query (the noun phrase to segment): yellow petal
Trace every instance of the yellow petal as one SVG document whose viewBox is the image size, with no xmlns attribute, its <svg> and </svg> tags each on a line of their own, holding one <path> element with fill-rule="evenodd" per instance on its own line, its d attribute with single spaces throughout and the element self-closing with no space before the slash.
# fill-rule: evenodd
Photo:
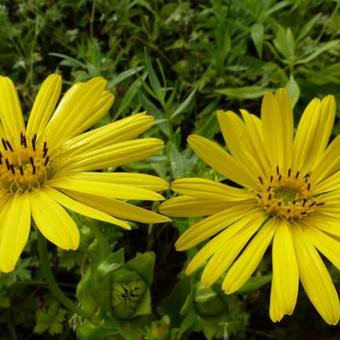
<svg viewBox="0 0 340 340">
<path fill-rule="evenodd" d="M 333 96 L 327 96 L 322 101 L 315 99 L 310 102 L 302 116 L 298 126 L 294 143 L 295 152 L 294 153 L 294 168 L 299 169 L 304 172 L 310 171 L 317 164 L 322 167 L 327 164 L 320 157 L 324 160 L 325 155 L 323 154 L 328 142 L 333 126 L 335 115 L 335 100 Z"/>
<path fill-rule="evenodd" d="M 211 180 L 200 178 L 186 178 L 175 180 L 171 185 L 171 189 L 175 192 L 193 197 L 197 197 L 203 199 L 208 199 L 224 201 L 240 201 L 250 199 L 254 197 L 254 195 L 248 191 L 236 188 L 223 184 Z"/>
<path fill-rule="evenodd" d="M 230 110 L 225 112 L 220 110 L 221 111 L 217 111 L 217 116 L 220 127 L 224 138 L 228 148 L 233 156 L 245 165 L 252 164 L 253 170 L 256 177 L 261 176 L 265 176 L 261 168 L 261 164 L 259 164 L 257 159 L 254 155 L 249 138 L 250 136 L 247 131 L 245 125 L 240 117 Z"/>
<path fill-rule="evenodd" d="M 327 148 L 325 152 L 319 158 L 319 160 L 315 167 L 314 171 L 311 174 L 311 182 L 314 191 L 321 192 L 321 190 L 326 190 L 325 187 L 329 185 L 331 180 L 338 179 L 339 174 L 337 173 L 340 168 L 340 135 L 337 135 Z M 335 186 L 330 188 L 334 191 Z M 337 180 L 337 186 L 339 187 L 339 184 Z M 328 177 L 332 175 L 332 178 Z M 319 185 L 314 186 L 318 183 Z"/>
<path fill-rule="evenodd" d="M 244 224 L 242 229 L 235 235 L 230 239 L 225 240 L 216 251 L 207 264 L 202 274 L 201 279 L 202 283 L 207 286 L 211 286 L 229 267 L 241 251 L 252 236 L 259 228 L 264 220 L 264 215 L 256 218 L 252 218 L 248 223 Z M 240 221 L 238 221 L 234 224 L 240 224 Z"/>
<path fill-rule="evenodd" d="M 93 110 L 93 113 L 89 116 L 85 120 L 81 121 L 79 125 L 75 127 L 70 137 L 76 136 L 85 131 L 99 121 L 102 117 L 106 115 L 111 107 L 114 101 L 114 97 L 110 92 L 106 91 L 104 91 L 101 95 L 101 96 L 96 103 Z"/>
<path fill-rule="evenodd" d="M 71 210 L 79 214 L 95 219 L 117 225 L 125 229 L 131 229 L 130 225 L 125 222 L 115 218 L 97 209 L 95 209 L 89 206 L 72 199 L 59 191 L 51 188 L 46 187 L 46 188 L 40 190 L 44 191 L 47 195 L 66 208 Z"/>
<path fill-rule="evenodd" d="M 274 279 L 272 279 L 271 289 L 270 300 L 270 305 L 269 314 L 270 318 L 273 322 L 277 322 L 281 320 L 284 315 L 284 312 L 280 309 L 281 305 L 278 300 L 276 295 L 276 290 L 272 288 L 275 286 Z"/>
<path fill-rule="evenodd" d="M 222 284 L 222 288 L 226 294 L 230 294 L 236 291 L 242 287 L 250 277 L 256 269 L 264 254 L 271 241 L 273 236 L 275 223 L 275 219 L 272 219 L 263 226 L 261 228 L 250 242 L 242 253 L 232 266 L 224 279 Z"/>
<path fill-rule="evenodd" d="M 264 96 L 261 109 L 261 118 L 263 125 L 264 142 L 269 153 L 269 157 L 273 170 L 278 166 L 284 173 L 291 166 L 289 158 L 291 157 L 293 126 L 293 116 L 290 107 L 291 105 L 288 94 L 286 90 L 281 89 L 277 91 L 276 95 L 269 93 Z M 282 106 L 280 108 L 278 100 Z"/>
<path fill-rule="evenodd" d="M 329 216 L 325 214 L 318 212 L 315 213 L 310 215 L 305 218 L 304 219 L 304 225 L 319 229 L 320 230 L 329 234 L 336 236 L 336 237 L 340 237 L 339 216 L 339 214 L 336 219 L 334 216 Z"/>
<path fill-rule="evenodd" d="M 325 321 L 329 324 L 335 325 L 339 322 L 340 311 L 339 298 L 330 276 L 323 262 L 311 242 L 308 235 L 303 230 L 303 226 L 295 225 L 292 229 L 299 272 L 301 282 L 309 298 L 316 309 Z"/>
<path fill-rule="evenodd" d="M 171 221 L 168 217 L 158 214 L 152 211 L 147 210 L 119 200 L 91 195 L 89 195 L 82 193 L 78 193 L 67 190 L 65 192 L 70 196 L 79 201 L 85 204 L 105 212 L 110 215 L 129 220 L 144 223 L 162 223 Z"/>
<path fill-rule="evenodd" d="M 236 238 L 240 231 L 246 228 L 250 221 L 254 221 L 263 219 L 266 217 L 262 211 L 255 211 L 250 214 L 247 214 L 243 216 L 237 221 L 218 234 L 199 250 L 192 259 L 186 269 L 186 274 L 189 275 L 193 272 L 215 253 L 222 249 L 225 249 L 225 243 L 232 239 Z M 256 226 L 259 227 L 259 225 Z"/>
<path fill-rule="evenodd" d="M 27 126 L 27 136 L 32 137 L 37 133 L 38 139 L 42 135 L 49 119 L 51 116 L 55 108 L 61 93 L 62 79 L 60 75 L 56 74 L 51 74 L 53 75 L 48 76 L 41 86 L 34 102 L 32 110 L 30 114 Z"/>
<path fill-rule="evenodd" d="M 298 293 L 299 279 L 298 269 L 292 236 L 289 227 L 288 222 L 278 220 L 276 225 L 273 243 L 272 252 L 273 280 L 271 289 L 275 291 L 273 294 L 276 298 L 276 302 L 281 313 L 290 315 L 293 313 L 296 303 Z"/>
<path fill-rule="evenodd" d="M 13 143 L 19 146 L 20 144 L 20 133 L 25 133 L 25 127 L 21 107 L 17 92 L 15 87 L 13 83 L 9 77 L 0 76 L 0 116 L 2 125 L 6 134 L 7 138 L 11 139 L 11 143 Z"/>
<path fill-rule="evenodd" d="M 144 111 L 143 113 L 138 113 L 103 126 L 99 128 L 92 130 L 70 139 L 66 143 L 67 154 L 71 156 L 74 153 L 81 153 L 111 145 L 117 143 L 127 141 L 135 138 L 152 126 L 154 120 L 152 116 L 147 115 Z"/>
<path fill-rule="evenodd" d="M 256 177 L 251 174 L 250 170 L 245 167 L 237 160 L 220 147 L 219 145 L 203 137 L 196 135 L 192 135 L 188 137 L 188 142 L 190 146 L 200 158 L 219 173 L 237 183 L 249 188 L 256 188 L 258 184 L 256 180 Z"/>
<path fill-rule="evenodd" d="M 107 81 L 100 77 L 96 77 L 85 83 L 78 83 L 74 85 L 66 92 L 53 115 L 47 125 L 45 131 L 50 150 L 55 149 L 67 139 L 73 136 L 73 134 L 76 128 L 93 114 L 97 103 L 101 99 Z"/>
<path fill-rule="evenodd" d="M 77 226 L 73 220 L 61 206 L 53 199 L 48 195 L 42 191 L 37 190 L 30 193 L 30 200 L 32 215 L 36 225 L 45 238 L 59 247 L 66 250 L 70 249 L 74 250 L 78 248 L 80 235 Z"/>
<path fill-rule="evenodd" d="M 70 175 L 63 177 L 61 176 L 50 180 L 47 184 L 52 187 L 69 190 L 75 191 L 81 193 L 89 194 L 99 196 L 111 198 L 129 199 L 136 200 L 163 200 L 164 198 L 159 194 L 150 190 L 144 189 L 122 184 L 118 184 L 101 182 L 92 180 L 85 180 L 76 178 Z"/>
<path fill-rule="evenodd" d="M 8 273 L 13 270 L 25 246 L 29 235 L 31 218 L 30 211 L 30 206 L 27 194 L 19 194 L 17 193 L 8 201 L 3 208 L 6 212 L 1 219 L 0 246 L 0 271 Z"/>
<path fill-rule="evenodd" d="M 154 176 L 146 174 L 121 172 L 81 172 L 79 173 L 75 173 L 68 176 L 70 178 L 107 183 L 116 184 L 120 184 L 132 186 L 138 188 L 142 188 L 154 191 L 160 191 L 167 190 L 169 187 L 168 183 L 164 179 Z"/>
<path fill-rule="evenodd" d="M 252 214 L 259 209 L 254 208 L 252 204 L 248 205 L 241 203 L 226 209 L 208 217 L 196 223 L 183 233 L 177 241 L 175 245 L 177 250 L 181 251 L 189 249 L 192 247 L 214 235 L 235 222 L 239 219 L 246 214 Z"/>
<path fill-rule="evenodd" d="M 68 170 L 85 171 L 94 170 L 116 166 L 125 165 L 132 162 L 144 159 L 163 149 L 164 146 L 161 140 L 154 138 L 146 138 L 142 139 L 138 139 L 119 143 L 91 151 L 77 154 L 72 157 L 64 157 L 64 162 L 61 161 L 56 164 L 60 169 L 62 166 L 64 171 Z"/>
<path fill-rule="evenodd" d="M 213 214 L 225 209 L 229 206 L 233 205 L 233 203 L 222 201 L 192 197 L 188 196 L 178 196 L 165 201 L 160 205 L 159 210 L 161 213 L 169 216 L 180 217 L 192 217 L 205 216 Z"/>
<path fill-rule="evenodd" d="M 305 228 L 304 232 L 308 234 L 312 242 L 317 249 L 336 267 L 340 270 L 340 244 L 339 240 L 336 240 L 329 235 L 315 228 L 309 227 Z"/>
<path fill-rule="evenodd" d="M 261 170 L 264 175 L 264 177 L 268 177 L 271 173 L 272 169 L 269 162 L 267 150 L 266 146 L 264 142 L 262 121 L 256 116 L 250 113 L 246 110 L 242 109 L 240 111 L 242 115 L 245 125 L 246 129 L 246 133 L 249 137 L 249 148 L 252 155 L 257 161 L 261 168 Z"/>
</svg>

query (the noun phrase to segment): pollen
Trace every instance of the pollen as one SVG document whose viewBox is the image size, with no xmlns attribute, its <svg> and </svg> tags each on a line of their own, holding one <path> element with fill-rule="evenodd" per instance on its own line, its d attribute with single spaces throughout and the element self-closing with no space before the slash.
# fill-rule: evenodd
<svg viewBox="0 0 340 340">
<path fill-rule="evenodd" d="M 4 138 L 1 139 L 0 152 L 0 179 L 2 188 L 11 192 L 12 193 L 19 191 L 24 192 L 36 187 L 40 187 L 46 180 L 49 164 L 49 159 L 47 142 L 37 142 L 37 135 L 35 135 L 31 138 L 27 138 L 22 132 L 19 137 L 20 144 L 12 143 Z"/>
<path fill-rule="evenodd" d="M 279 167 L 276 167 L 275 173 L 267 179 L 259 177 L 259 185 L 260 189 L 257 193 L 257 200 L 264 210 L 270 214 L 288 220 L 297 220 L 303 218 L 317 209 L 317 207 L 324 204 L 312 196 L 311 191 L 311 186 L 309 180 L 309 174 L 303 174 L 299 171 L 294 171 L 290 168 L 286 174 L 281 173 Z"/>
</svg>

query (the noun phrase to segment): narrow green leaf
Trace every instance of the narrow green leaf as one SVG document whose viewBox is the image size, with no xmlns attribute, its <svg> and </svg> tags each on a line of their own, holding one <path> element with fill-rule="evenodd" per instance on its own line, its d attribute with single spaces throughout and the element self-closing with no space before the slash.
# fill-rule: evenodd
<svg viewBox="0 0 340 340">
<path fill-rule="evenodd" d="M 193 100 L 197 90 L 197 88 L 196 86 L 184 101 L 183 101 L 173 113 L 170 118 L 170 120 L 171 120 L 178 115 L 179 115 L 186 110 L 189 105 L 190 105 Z"/>
<path fill-rule="evenodd" d="M 291 74 L 288 81 L 286 85 L 292 103 L 292 107 L 293 109 L 298 100 L 300 95 L 300 89 L 293 75 L 294 74 Z"/>
<path fill-rule="evenodd" d="M 251 36 L 252 39 L 255 47 L 260 58 L 262 58 L 263 44 L 264 28 L 263 24 L 257 23 L 255 23 L 251 28 L 250 30 Z"/>
<path fill-rule="evenodd" d="M 108 88 L 110 88 L 110 89 L 122 82 L 126 79 L 137 73 L 144 68 L 144 66 L 140 66 L 138 67 L 129 69 L 123 72 L 122 72 L 116 76 L 108 83 Z"/>
<path fill-rule="evenodd" d="M 263 88 L 259 86 L 244 86 L 246 87 L 232 88 L 224 88 L 215 90 L 216 93 L 219 93 L 227 96 L 232 98 L 243 99 L 252 99 L 261 97 L 267 92 L 272 90 L 268 88 Z"/>
</svg>

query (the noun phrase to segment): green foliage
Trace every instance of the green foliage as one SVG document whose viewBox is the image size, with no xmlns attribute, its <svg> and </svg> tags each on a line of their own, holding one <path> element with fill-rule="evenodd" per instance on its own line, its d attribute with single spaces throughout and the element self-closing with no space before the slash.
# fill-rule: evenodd
<svg viewBox="0 0 340 340">
<path fill-rule="evenodd" d="M 60 308 L 57 302 L 53 302 L 45 309 L 39 309 L 36 313 L 36 317 L 37 321 L 33 331 L 36 333 L 41 334 L 47 331 L 49 334 L 54 335 L 61 334 L 63 330 L 63 326 L 62 325 L 65 319 L 66 310 Z"/>
<path fill-rule="evenodd" d="M 123 170 L 152 173 L 168 179 L 198 175 L 202 177 L 221 180 L 217 174 L 201 162 L 187 146 L 186 139 L 191 132 L 219 140 L 217 120 L 214 113 L 218 108 L 236 110 L 241 107 L 258 114 L 260 109 L 260 98 L 266 91 L 286 86 L 298 113 L 312 97 L 333 93 L 340 103 L 340 22 L 339 1 L 289 0 L 209 0 L 123 0 L 35 1 L 5 0 L 0 4 L 0 72 L 9 76 L 18 84 L 25 112 L 29 112 L 40 82 L 47 74 L 56 71 L 63 75 L 65 85 L 101 74 L 108 80 L 108 88 L 116 97 L 109 117 L 104 118 L 98 125 L 144 110 L 155 118 L 155 125 L 145 135 L 160 137 L 166 142 L 164 152 L 145 161 L 127 165 Z M 337 337 L 312 311 L 309 303 L 303 296 L 293 317 L 276 326 L 268 320 L 270 261 L 264 261 L 256 276 L 247 282 L 238 294 L 226 296 L 215 286 L 209 288 L 201 286 L 195 277 L 187 278 L 182 272 L 187 260 L 196 253 L 196 249 L 180 254 L 174 251 L 174 242 L 193 220 L 177 219 L 171 224 L 153 226 L 135 225 L 130 232 L 123 232 L 110 225 L 74 215 L 81 232 L 81 243 L 78 252 L 66 252 L 50 247 L 50 263 L 60 287 L 71 300 L 90 315 L 88 319 L 67 310 L 56 302 L 42 276 L 38 262 L 36 236 L 33 232 L 14 273 L 0 274 L 0 337 L 6 339 L 23 339 L 40 334 L 41 338 L 120 339 L 186 339 L 192 337 L 248 339 L 271 338 Z M 339 273 L 334 271 L 332 275 L 339 287 Z M 337 120 L 334 132 L 340 132 L 340 124 Z M 156 204 L 148 208 L 158 209 Z"/>
</svg>

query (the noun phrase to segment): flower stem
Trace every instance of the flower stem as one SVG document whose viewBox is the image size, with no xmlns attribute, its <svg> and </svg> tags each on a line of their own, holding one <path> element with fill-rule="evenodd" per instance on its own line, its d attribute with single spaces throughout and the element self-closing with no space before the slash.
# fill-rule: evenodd
<svg viewBox="0 0 340 340">
<path fill-rule="evenodd" d="M 37 231 L 38 235 L 38 250 L 41 270 L 45 279 L 46 279 L 48 285 L 52 293 L 59 302 L 71 312 L 79 315 L 91 321 L 91 315 L 86 311 L 76 306 L 63 292 L 59 287 L 52 272 L 48 258 L 47 244 L 45 239 L 39 231 Z"/>
</svg>

